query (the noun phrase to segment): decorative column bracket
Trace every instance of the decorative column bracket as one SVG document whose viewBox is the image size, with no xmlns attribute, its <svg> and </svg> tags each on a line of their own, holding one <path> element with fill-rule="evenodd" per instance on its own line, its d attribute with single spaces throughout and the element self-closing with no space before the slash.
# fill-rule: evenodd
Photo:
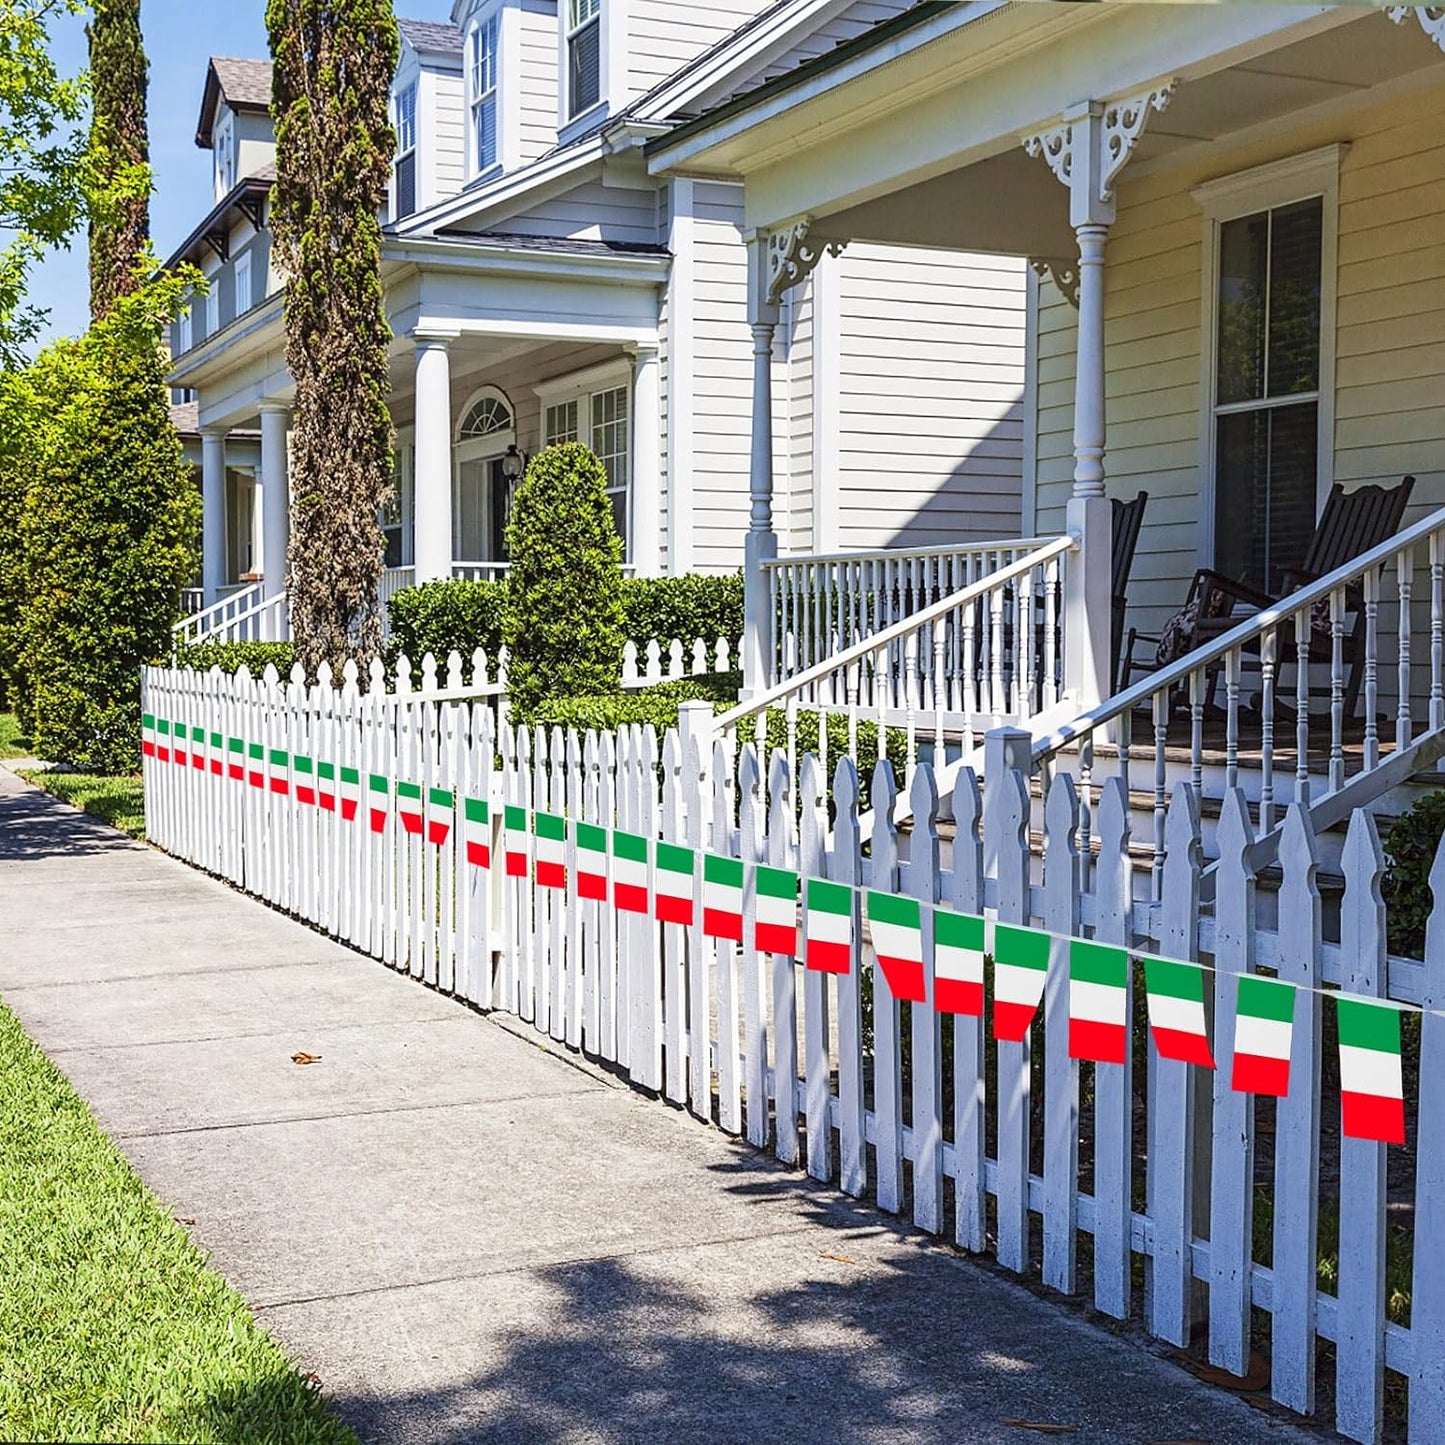
<svg viewBox="0 0 1445 1445">
<path fill-rule="evenodd" d="M 847 243 L 842 241 L 829 241 L 820 246 L 809 242 L 808 238 L 813 222 L 812 217 L 806 217 L 782 231 L 770 233 L 767 239 L 767 300 L 773 304 L 779 303 L 785 293 L 803 281 L 816 267 L 825 253 L 837 257 Z"/>
<path fill-rule="evenodd" d="M 1391 20 L 1398 25 L 1406 22 L 1412 13 L 1420 24 L 1425 33 L 1441 50 L 1445 52 L 1445 5 L 1410 6 L 1400 5 L 1386 6 L 1386 12 Z"/>
<path fill-rule="evenodd" d="M 1030 265 L 1032 269 L 1041 280 L 1051 279 L 1066 301 L 1077 311 L 1079 307 L 1079 289 L 1080 277 L 1077 259 L 1031 258 Z"/>
</svg>

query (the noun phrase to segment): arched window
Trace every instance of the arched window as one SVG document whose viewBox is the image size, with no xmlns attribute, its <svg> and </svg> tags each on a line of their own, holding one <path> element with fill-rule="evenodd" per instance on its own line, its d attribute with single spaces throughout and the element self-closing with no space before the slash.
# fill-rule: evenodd
<svg viewBox="0 0 1445 1445">
<path fill-rule="evenodd" d="M 505 395 L 495 388 L 486 387 L 470 401 L 458 430 L 458 441 L 477 441 L 514 432 L 514 417 L 512 409 Z"/>
</svg>

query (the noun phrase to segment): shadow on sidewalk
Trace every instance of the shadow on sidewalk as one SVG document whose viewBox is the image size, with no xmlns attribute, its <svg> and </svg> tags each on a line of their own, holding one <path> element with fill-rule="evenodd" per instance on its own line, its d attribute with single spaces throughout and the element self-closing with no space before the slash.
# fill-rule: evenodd
<svg viewBox="0 0 1445 1445">
<path fill-rule="evenodd" d="M 92 818 L 47 793 L 17 781 L 0 791 L 0 863 L 36 861 L 64 857 L 81 857 L 129 851 L 134 845 L 108 823 Z M 8 783 L 12 775 L 0 772 L 0 783 Z"/>
</svg>

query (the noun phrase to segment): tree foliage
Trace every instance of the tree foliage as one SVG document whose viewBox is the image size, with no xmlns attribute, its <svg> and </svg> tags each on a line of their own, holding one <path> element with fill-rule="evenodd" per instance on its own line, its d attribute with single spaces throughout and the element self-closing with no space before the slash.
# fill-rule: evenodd
<svg viewBox="0 0 1445 1445">
<path fill-rule="evenodd" d="M 12 676 L 20 712 L 37 752 L 56 761 L 108 773 L 134 768 L 139 756 L 138 668 L 166 657 L 181 590 L 193 574 L 200 503 L 169 416 L 164 357 L 158 343 L 159 328 L 175 318 L 189 275 L 165 276 L 116 301 L 110 313 L 78 340 L 63 340 L 48 348 L 28 371 L 7 378 L 6 417 L 18 428 L 6 441 L 5 462 L 25 469 L 19 531 L 20 608 Z"/>
<path fill-rule="evenodd" d="M 117 298 L 136 289 L 144 281 L 140 265 L 148 249 L 150 179 L 147 116 L 148 65 L 140 26 L 140 0 L 94 0 L 93 20 L 88 27 L 92 97 L 90 159 L 97 191 L 92 208 L 90 231 L 91 313 L 98 318 L 106 315 Z"/>
<path fill-rule="evenodd" d="M 377 591 L 385 549 L 377 517 L 391 480 L 393 435 L 389 412 L 388 329 L 380 279 L 380 209 L 385 201 L 394 142 L 388 115 L 390 86 L 399 56 L 399 36 L 390 0 L 269 0 L 266 17 L 273 59 L 273 108 L 277 139 L 277 174 L 271 224 L 279 263 L 287 277 L 285 307 L 288 366 L 296 388 L 291 459 L 292 521 L 288 568 L 292 628 L 299 659 L 311 674 L 324 659 L 338 669 L 347 657 L 368 658 L 380 649 Z"/>
<path fill-rule="evenodd" d="M 621 564 L 623 547 L 615 529 L 603 464 L 586 446 L 570 443 L 548 448 L 532 459 L 516 493 L 506 536 L 509 560 L 503 639 L 510 653 L 509 684 L 513 702 L 524 715 L 547 697 L 617 693 L 624 641 Z"/>
</svg>

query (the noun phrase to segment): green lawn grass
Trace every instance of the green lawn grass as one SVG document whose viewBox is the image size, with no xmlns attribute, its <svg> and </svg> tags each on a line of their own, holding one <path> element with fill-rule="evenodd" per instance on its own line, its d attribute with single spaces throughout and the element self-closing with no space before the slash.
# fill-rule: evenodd
<svg viewBox="0 0 1445 1445">
<path fill-rule="evenodd" d="M 115 777 L 90 774 L 23 770 L 21 776 L 62 800 L 138 839 L 145 836 L 143 784 L 140 775 Z"/>
<path fill-rule="evenodd" d="M 26 757 L 30 755 L 28 741 L 24 738 L 16 714 L 0 711 L 0 758 Z"/>
<path fill-rule="evenodd" d="M 136 1176 L 69 1085 L 0 1004 L 0 1342 L 0 1440 L 170 1442 L 287 1442 L 356 1445 L 351 1431 L 330 1413 L 315 1384 L 301 1375 L 253 1319 L 246 1304 L 218 1274 Z"/>
</svg>

